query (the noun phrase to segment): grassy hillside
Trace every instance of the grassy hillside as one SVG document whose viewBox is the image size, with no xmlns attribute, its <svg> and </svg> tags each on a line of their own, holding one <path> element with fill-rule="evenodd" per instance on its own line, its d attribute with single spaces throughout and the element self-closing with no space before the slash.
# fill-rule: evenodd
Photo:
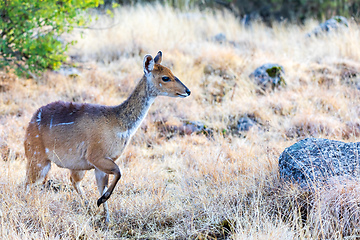
<svg viewBox="0 0 360 240">
<path fill-rule="evenodd" d="M 344 141 L 358 141 L 360 134 L 360 102 L 358 89 L 360 78 L 360 33 L 358 25 L 351 23 L 348 30 L 316 38 L 307 38 L 306 34 L 319 24 L 310 20 L 303 26 L 280 24 L 270 28 L 261 23 L 255 23 L 250 27 L 242 26 L 240 20 L 227 13 L 204 11 L 179 12 L 170 8 L 158 6 L 139 6 L 116 9 L 113 18 L 101 16 L 92 25 L 92 29 L 79 31 L 63 38 L 79 41 L 69 52 L 69 61 L 76 63 L 81 74 L 68 77 L 49 71 L 37 80 L 17 78 L 13 73 L 0 72 L 0 208 L 0 239 L 112 239 L 116 238 L 169 239 L 271 239 L 340 238 L 359 234 L 359 185 L 352 181 L 345 185 L 335 184 L 330 191 L 322 191 L 312 194 L 280 182 L 277 175 L 279 154 L 287 147 L 307 136 L 322 137 Z M 68 171 L 52 165 L 48 178 L 52 182 L 45 189 L 40 187 L 27 196 L 24 191 L 25 167 L 23 143 L 26 126 L 36 109 L 52 101 L 60 100 L 115 105 L 125 100 L 143 74 L 142 65 L 143 56 L 148 53 L 155 55 L 159 49 L 163 51 L 163 64 L 171 68 L 173 72 L 192 92 L 190 97 L 183 99 L 159 97 L 152 106 L 147 117 L 121 158 L 117 162 L 122 171 L 122 177 L 109 201 L 111 221 L 108 227 L 103 224 L 102 208 L 95 207 L 98 195 L 93 171 L 88 172 L 82 183 L 87 197 L 83 203 L 71 186 Z M 286 87 L 259 95 L 258 87 L 248 77 L 255 68 L 270 62 L 284 66 Z M 172 130 L 189 121 L 201 121 L 213 134 L 177 133 Z M 241 116 L 251 116 L 256 124 L 247 132 L 233 131 L 237 121 Z M 212 39 L 219 33 L 225 34 L 227 40 L 221 44 Z"/>
</svg>

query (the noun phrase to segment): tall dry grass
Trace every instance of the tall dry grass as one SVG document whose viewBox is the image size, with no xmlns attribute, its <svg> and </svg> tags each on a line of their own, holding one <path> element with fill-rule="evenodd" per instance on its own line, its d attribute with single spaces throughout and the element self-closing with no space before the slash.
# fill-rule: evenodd
<svg viewBox="0 0 360 240">
<path fill-rule="evenodd" d="M 337 185 L 329 191 L 320 190 L 313 194 L 280 182 L 277 173 L 277 159 L 284 148 L 307 136 L 322 137 L 347 141 L 357 141 L 360 131 L 358 89 L 360 66 L 359 27 L 353 22 L 348 30 L 313 39 L 304 36 L 318 24 L 311 20 L 306 25 L 275 24 L 272 29 L 259 22 L 245 28 L 231 13 L 194 10 L 183 12 L 159 5 L 138 6 L 115 9 L 114 18 L 101 15 L 92 24 L 92 29 L 79 31 L 63 38 L 79 41 L 69 52 L 69 60 L 74 62 L 82 72 L 78 77 L 66 77 L 50 72 L 44 74 L 38 82 L 33 79 L 20 79 L 11 73 L 0 72 L 0 197 L 0 238 L 5 239 L 124 239 L 292 239 L 356 237 L 359 233 L 358 216 L 359 197 L 356 191 L 359 187 L 356 182 L 346 185 Z M 112 220 L 108 226 L 103 225 L 102 208 L 95 207 L 98 196 L 94 175 L 90 170 L 82 182 L 86 195 L 84 203 L 71 188 L 68 172 L 53 165 L 49 175 L 52 182 L 45 187 L 40 186 L 27 196 L 24 191 L 25 165 L 23 146 L 24 131 L 34 111 L 39 107 L 52 101 L 61 100 L 116 105 L 126 99 L 142 74 L 142 57 L 148 53 L 154 54 L 159 50 L 164 51 L 163 64 L 169 67 L 192 91 L 191 97 L 183 99 L 158 98 L 124 154 L 118 161 L 123 176 L 109 202 Z M 286 85 L 283 89 L 261 95 L 257 94 L 257 88 L 248 77 L 255 68 L 267 62 L 280 63 L 286 70 Z M 182 135 L 164 132 L 163 124 L 178 125 L 190 120 L 203 122 L 214 131 L 212 137 L 201 134 Z M 230 128 L 244 114 L 255 116 L 258 123 L 246 133 L 232 134 Z M 221 44 L 212 40 L 217 33 L 225 33 L 228 42 Z"/>
</svg>

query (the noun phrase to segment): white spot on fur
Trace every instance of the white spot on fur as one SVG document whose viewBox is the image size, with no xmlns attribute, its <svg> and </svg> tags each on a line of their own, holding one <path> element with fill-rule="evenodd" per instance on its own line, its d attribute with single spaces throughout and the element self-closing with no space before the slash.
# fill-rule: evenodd
<svg viewBox="0 0 360 240">
<path fill-rule="evenodd" d="M 74 122 L 69 122 L 67 123 L 59 123 L 52 126 L 55 126 L 68 125 L 74 124 Z"/>
<path fill-rule="evenodd" d="M 52 127 L 53 117 L 52 115 L 50 122 L 50 130 Z"/>
<path fill-rule="evenodd" d="M 40 162 L 39 164 L 37 164 L 38 167 L 42 167 L 41 166 Z"/>
<path fill-rule="evenodd" d="M 45 165 L 43 169 L 42 169 L 40 174 L 41 178 L 44 178 L 50 169 L 51 165 L 49 162 L 46 166 Z"/>
<path fill-rule="evenodd" d="M 42 109 L 40 109 L 39 113 L 38 113 L 36 121 L 38 124 L 39 126 L 41 122 Z"/>
<path fill-rule="evenodd" d="M 108 189 L 105 185 L 102 195 L 103 194 L 108 190 Z"/>
<path fill-rule="evenodd" d="M 40 136 L 38 135 L 34 136 L 37 138 Z"/>
<path fill-rule="evenodd" d="M 162 87 L 162 85 L 163 84 L 159 83 L 159 86 Z"/>
<path fill-rule="evenodd" d="M 45 148 L 45 152 L 48 153 L 49 151 L 49 149 L 47 148 Z"/>
</svg>

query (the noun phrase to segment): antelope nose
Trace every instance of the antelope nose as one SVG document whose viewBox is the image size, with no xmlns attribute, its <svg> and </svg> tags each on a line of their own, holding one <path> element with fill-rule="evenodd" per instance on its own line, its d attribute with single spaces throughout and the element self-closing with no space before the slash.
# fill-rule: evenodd
<svg viewBox="0 0 360 240">
<path fill-rule="evenodd" d="M 191 93 L 191 92 L 187 87 L 186 92 L 189 96 Z"/>
</svg>

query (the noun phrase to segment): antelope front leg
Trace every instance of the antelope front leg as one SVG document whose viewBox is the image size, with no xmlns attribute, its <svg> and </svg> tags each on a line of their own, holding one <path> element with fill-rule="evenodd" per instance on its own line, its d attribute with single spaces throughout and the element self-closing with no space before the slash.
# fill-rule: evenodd
<svg viewBox="0 0 360 240">
<path fill-rule="evenodd" d="M 95 171 L 95 175 L 98 188 L 101 197 L 107 190 L 108 188 L 108 174 L 105 173 L 96 168 Z M 105 217 L 105 221 L 107 224 L 110 220 L 110 216 L 107 202 L 104 202 L 103 207 L 104 207 Z"/>
<path fill-rule="evenodd" d="M 111 174 L 115 176 L 114 177 L 109 187 L 105 192 L 101 193 L 99 193 L 103 195 L 98 199 L 97 204 L 97 206 L 99 206 L 103 203 L 107 201 L 110 197 L 117 183 L 120 179 L 121 177 L 121 173 L 119 168 L 113 161 L 109 159 L 104 158 L 99 160 L 98 159 L 95 163 L 94 161 L 93 164 L 96 168 L 96 170 L 100 171 L 107 174 Z M 103 187 L 104 191 L 106 187 L 102 182 Z M 100 185 L 99 192 L 102 187 Z"/>
</svg>

